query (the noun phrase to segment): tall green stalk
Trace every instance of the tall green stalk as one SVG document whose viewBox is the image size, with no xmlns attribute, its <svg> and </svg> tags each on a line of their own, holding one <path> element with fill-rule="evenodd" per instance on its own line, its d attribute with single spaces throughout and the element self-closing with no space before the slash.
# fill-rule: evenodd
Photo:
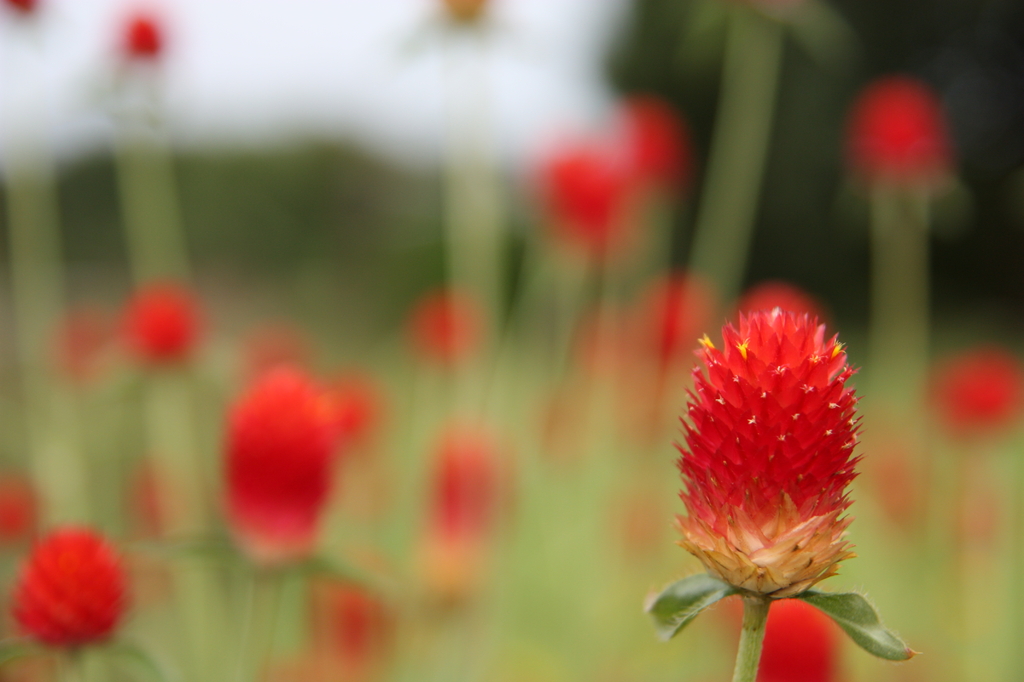
<svg viewBox="0 0 1024 682">
<path fill-rule="evenodd" d="M 759 663 L 764 639 L 771 599 L 760 596 L 749 596 L 743 598 L 744 608 L 743 622 L 740 641 L 735 664 L 732 682 L 756 682 Z"/>
<path fill-rule="evenodd" d="M 735 6 L 730 10 L 719 103 L 705 182 L 696 219 L 691 268 L 707 276 L 718 287 L 721 298 L 726 304 L 740 293 L 748 259 L 774 115 L 783 48 L 783 24 L 747 6 Z"/>
</svg>

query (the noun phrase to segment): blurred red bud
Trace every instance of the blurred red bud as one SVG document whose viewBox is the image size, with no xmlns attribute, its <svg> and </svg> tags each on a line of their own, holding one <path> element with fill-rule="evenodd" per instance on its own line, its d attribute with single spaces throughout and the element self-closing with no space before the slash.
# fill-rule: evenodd
<svg viewBox="0 0 1024 682">
<path fill-rule="evenodd" d="M 6 4 L 14 10 L 27 15 L 35 11 L 38 5 L 38 0 L 5 0 Z"/>
<path fill-rule="evenodd" d="M 156 18 L 147 14 L 138 14 L 129 18 L 126 23 L 124 37 L 124 51 L 129 58 L 147 60 L 157 59 L 163 50 L 164 44 L 163 32 Z"/>
<path fill-rule="evenodd" d="M 409 328 L 413 347 L 419 357 L 425 361 L 443 365 L 452 365 L 464 360 L 478 348 L 482 334 L 482 315 L 472 298 L 460 292 L 436 290 L 426 294 L 417 301 L 411 313 Z"/>
<path fill-rule="evenodd" d="M 28 478 L 16 473 L 7 472 L 0 474 L 0 546 L 7 546 L 25 541 L 33 535 L 36 527 L 37 519 L 38 503 L 34 488 Z"/>
<path fill-rule="evenodd" d="M 932 403 L 942 427 L 956 437 L 972 437 L 996 434 L 1017 424 L 1024 399 L 1024 370 L 1015 355 L 996 347 L 981 347 L 947 359 L 935 368 L 931 384 Z"/>
<path fill-rule="evenodd" d="M 693 173 L 692 146 L 689 131 L 683 119 L 665 102 L 655 97 L 642 95 L 625 100 L 622 110 L 625 144 L 627 161 L 636 182 L 667 192 L 683 190 L 691 184 Z"/>
<path fill-rule="evenodd" d="M 449 16 L 459 22 L 470 23 L 479 19 L 484 13 L 488 4 L 488 0 L 441 0 L 443 5 Z"/>
<path fill-rule="evenodd" d="M 128 303 L 124 315 L 124 331 L 129 346 L 142 361 L 155 365 L 179 363 L 188 359 L 194 351 L 200 334 L 200 317 L 199 302 L 190 290 L 178 283 L 167 281 L 147 285 L 138 290 Z"/>
<path fill-rule="evenodd" d="M 642 348 L 651 355 L 658 358 L 663 365 L 680 358 L 691 359 L 694 346 L 710 322 L 716 307 L 716 298 L 712 285 L 697 275 L 688 273 L 676 272 L 652 282 L 641 298 L 636 326 Z"/>
</svg>

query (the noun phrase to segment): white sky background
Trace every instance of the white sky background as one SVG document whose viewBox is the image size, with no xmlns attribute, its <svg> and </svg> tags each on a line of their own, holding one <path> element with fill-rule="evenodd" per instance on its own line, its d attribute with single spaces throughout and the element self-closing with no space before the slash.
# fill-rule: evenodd
<svg viewBox="0 0 1024 682">
<path fill-rule="evenodd" d="M 316 137 L 355 140 L 411 163 L 435 161 L 443 136 L 442 69 L 436 42 L 411 52 L 409 45 L 437 10 L 435 0 L 150 0 L 144 6 L 134 0 L 39 0 L 46 11 L 30 43 L 6 6 L 0 11 L 0 107 L 31 72 L 31 82 L 45 89 L 48 102 L 43 124 L 59 152 L 66 155 L 108 145 L 110 126 L 96 94 L 114 65 L 125 17 L 134 7 L 148 7 L 164 18 L 168 44 L 164 66 L 167 119 L 177 143 L 224 146 L 277 144 Z M 501 36 L 491 48 L 492 105 L 501 152 L 507 163 L 522 164 L 553 134 L 598 123 L 608 112 L 612 96 L 604 82 L 602 61 L 609 43 L 623 21 L 628 0 L 493 0 L 493 15 Z M 38 63 L 24 67 L 25 54 L 39 53 Z"/>
</svg>

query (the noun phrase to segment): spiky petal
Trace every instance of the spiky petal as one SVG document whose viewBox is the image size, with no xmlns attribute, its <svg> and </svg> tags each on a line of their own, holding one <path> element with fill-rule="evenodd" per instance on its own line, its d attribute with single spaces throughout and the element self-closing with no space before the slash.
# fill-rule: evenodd
<svg viewBox="0 0 1024 682">
<path fill-rule="evenodd" d="M 723 329 L 723 347 L 718 350 L 706 336 L 698 353 L 707 369 L 694 368 L 695 385 L 688 408 L 688 420 L 683 420 L 686 444 L 678 464 L 687 488 L 681 494 L 689 515 L 677 520 L 685 538 L 679 543 L 699 559 L 711 574 L 741 589 L 780 598 L 793 596 L 836 572 L 838 562 L 852 555 L 843 534 L 851 519 L 842 515 L 851 503 L 845 490 L 856 475 L 854 449 L 857 439 L 856 396 L 845 384 L 853 372 L 836 337 L 826 340 L 824 326 L 806 315 L 797 315 L 776 309 L 740 317 L 739 330 L 728 324 Z"/>
</svg>

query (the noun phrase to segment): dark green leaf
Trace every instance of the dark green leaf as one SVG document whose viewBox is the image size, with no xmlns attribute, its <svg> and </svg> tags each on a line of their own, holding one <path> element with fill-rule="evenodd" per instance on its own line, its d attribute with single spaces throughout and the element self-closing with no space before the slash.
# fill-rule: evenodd
<svg viewBox="0 0 1024 682">
<path fill-rule="evenodd" d="M 816 607 L 831 617 L 861 648 L 878 657 L 893 661 L 901 661 L 910 659 L 916 654 L 898 637 L 883 626 L 876 610 L 864 596 L 856 593 L 828 593 L 815 590 L 808 590 L 799 595 L 798 598 Z"/>
<path fill-rule="evenodd" d="M 669 640 L 687 625 L 702 611 L 723 598 L 737 593 L 733 587 L 706 574 L 696 574 L 673 583 L 649 600 L 645 609 L 654 622 L 658 636 L 663 641 Z"/>
<path fill-rule="evenodd" d="M 150 654 L 140 647 L 132 643 L 120 641 L 106 647 L 108 653 L 121 660 L 145 671 L 146 679 L 156 682 L 167 682 L 168 678 L 163 669 Z"/>
</svg>

